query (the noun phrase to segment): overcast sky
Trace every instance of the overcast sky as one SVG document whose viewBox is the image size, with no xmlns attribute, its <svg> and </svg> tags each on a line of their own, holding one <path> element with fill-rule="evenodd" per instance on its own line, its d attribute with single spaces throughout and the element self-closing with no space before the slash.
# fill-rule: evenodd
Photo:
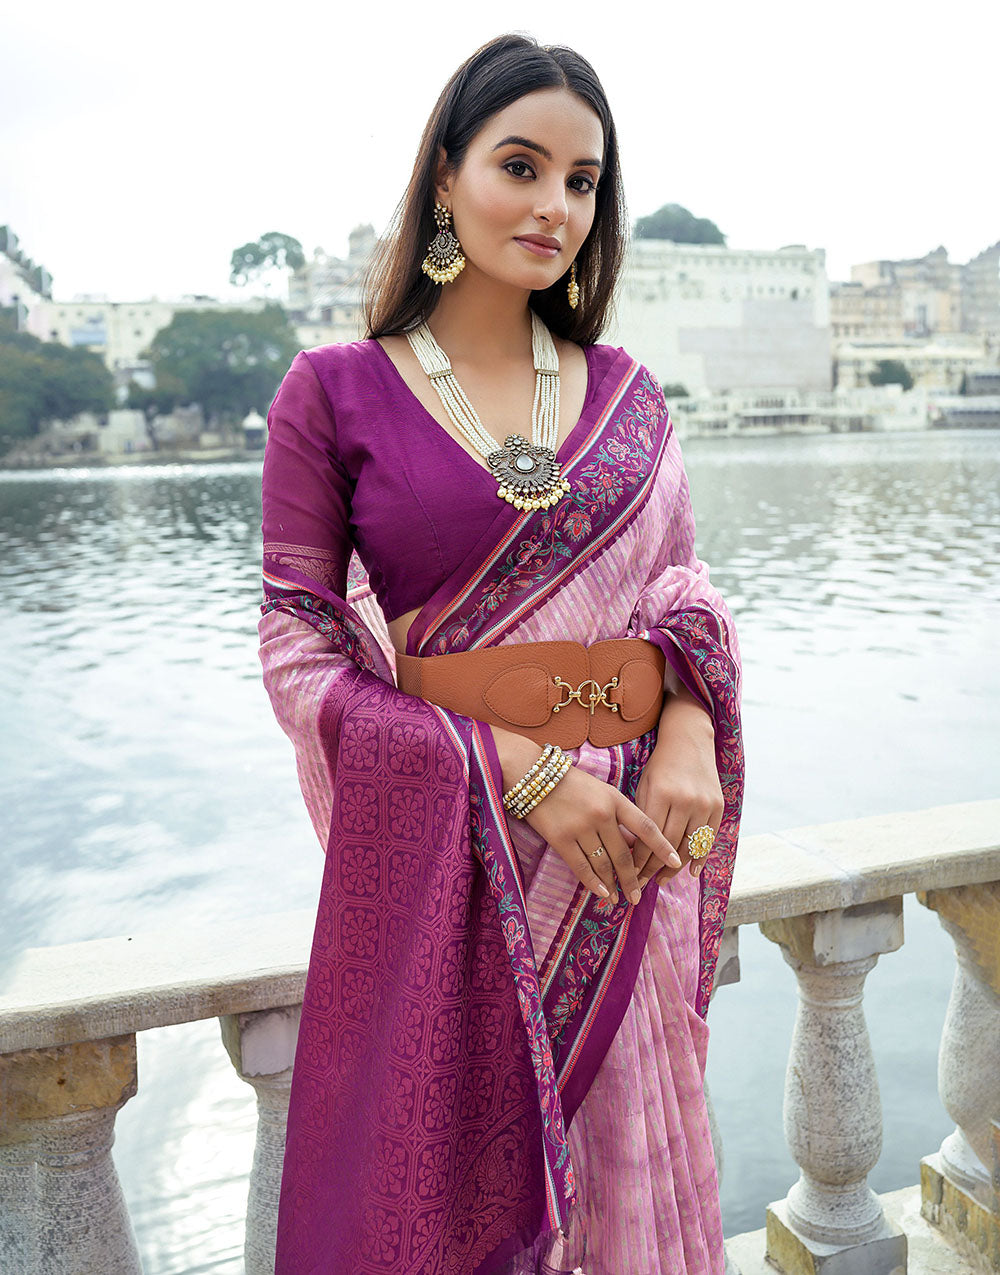
<svg viewBox="0 0 1000 1275">
<path fill-rule="evenodd" d="M 123 300 L 201 293 L 226 296 L 232 249 L 273 229 L 342 256 L 350 228 L 365 221 L 382 231 L 407 181 L 422 126 L 446 78 L 476 46 L 503 30 L 522 30 L 547 43 L 569 43 L 593 63 L 609 95 L 619 133 L 629 210 L 633 219 L 673 201 L 716 221 L 732 247 L 771 249 L 793 242 L 826 249 L 830 277 L 847 278 L 853 261 L 921 255 L 942 243 L 961 262 L 1000 239 L 1000 166 L 997 159 L 997 50 L 1000 46 L 1000 4 L 958 0 L 933 8 L 876 0 L 772 0 L 661 4 L 583 0 L 534 6 L 381 2 L 354 4 L 292 0 L 269 4 L 179 0 L 160 5 L 110 0 L 21 2 L 0 27 L 0 224 L 10 224 L 26 253 L 52 273 L 57 300 L 87 291 Z"/>
</svg>

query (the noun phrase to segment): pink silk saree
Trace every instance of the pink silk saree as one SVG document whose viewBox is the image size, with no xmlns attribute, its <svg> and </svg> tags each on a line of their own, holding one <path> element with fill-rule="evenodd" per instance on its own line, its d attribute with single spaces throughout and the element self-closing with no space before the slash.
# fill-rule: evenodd
<svg viewBox="0 0 1000 1275">
<path fill-rule="evenodd" d="M 680 451 L 660 388 L 644 367 L 622 354 L 589 429 L 574 431 L 559 456 L 572 493 L 549 511 L 519 512 L 499 500 L 494 522 L 423 607 L 407 636 L 410 653 L 430 655 L 514 642 L 642 636 L 667 654 L 669 683 L 681 680 L 712 713 L 726 814 L 701 878 L 682 872 L 661 889 L 649 884 L 638 907 L 593 897 L 526 823 L 505 819 L 500 768 L 489 727 L 397 691 L 386 627 L 356 557 L 343 598 L 333 589 L 352 546 L 317 545 L 310 473 L 265 460 L 264 579 L 260 658 L 276 715 L 295 745 L 301 787 L 326 856 L 294 1070 L 278 1228 L 276 1275 L 510 1275 L 583 1269 L 586 1275 L 720 1275 L 724 1264 L 716 1178 L 703 1091 L 708 1006 L 735 853 L 742 793 L 739 650 L 731 617 L 693 549 L 694 527 Z M 654 731 L 622 746 L 573 750 L 575 763 L 632 796 L 656 739 Z"/>
</svg>

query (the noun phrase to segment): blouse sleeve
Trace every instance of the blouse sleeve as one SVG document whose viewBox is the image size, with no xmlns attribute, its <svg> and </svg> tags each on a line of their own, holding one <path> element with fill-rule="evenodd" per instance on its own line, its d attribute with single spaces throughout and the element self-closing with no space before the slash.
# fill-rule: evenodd
<svg viewBox="0 0 1000 1275">
<path fill-rule="evenodd" d="M 349 530 L 351 482 L 338 453 L 334 412 L 306 352 L 297 354 L 283 380 L 268 413 L 268 429 L 262 477 L 264 572 L 285 587 L 297 586 L 328 600 L 345 598 L 348 568 L 352 547 Z"/>
</svg>

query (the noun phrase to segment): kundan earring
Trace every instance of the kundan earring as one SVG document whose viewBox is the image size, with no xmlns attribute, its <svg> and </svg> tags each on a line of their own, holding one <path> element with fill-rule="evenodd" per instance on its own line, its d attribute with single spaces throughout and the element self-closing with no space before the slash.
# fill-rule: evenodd
<svg viewBox="0 0 1000 1275">
<path fill-rule="evenodd" d="M 568 302 L 572 309 L 576 309 L 579 303 L 580 291 L 577 281 L 576 266 L 576 261 L 574 260 L 571 266 L 569 280 L 567 288 Z"/>
<path fill-rule="evenodd" d="M 436 200 L 434 210 L 434 217 L 439 231 L 430 244 L 421 266 L 422 271 L 437 284 L 451 283 L 465 266 L 466 260 L 456 237 L 450 229 L 452 215 L 449 209 Z"/>
</svg>

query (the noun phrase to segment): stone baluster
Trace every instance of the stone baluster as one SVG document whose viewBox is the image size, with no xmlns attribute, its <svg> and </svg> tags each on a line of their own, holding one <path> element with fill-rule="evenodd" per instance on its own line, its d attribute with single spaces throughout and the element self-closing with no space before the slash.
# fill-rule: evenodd
<svg viewBox="0 0 1000 1275">
<path fill-rule="evenodd" d="M 255 1089 L 257 1096 L 258 1128 L 250 1180 L 245 1233 L 245 1275 L 272 1275 L 274 1268 L 278 1208 L 292 1073 L 301 1006 L 290 1007 L 226 1016 L 220 1019 L 223 1040 L 238 1075 Z"/>
<path fill-rule="evenodd" d="M 921 1162 L 921 1211 L 927 1220 L 938 1226 L 957 1249 L 972 1256 L 985 1255 L 992 1268 L 1000 1271 L 1000 1199 L 994 1185 L 994 1131 L 1000 1119 L 1000 882 L 928 891 L 917 896 L 924 905 L 937 912 L 942 925 L 956 943 L 956 973 L 941 1040 L 939 1055 L 939 1090 L 942 1102 L 957 1127 L 936 1152 Z"/>
<path fill-rule="evenodd" d="M 903 942 L 902 901 L 899 897 L 874 903 L 760 923 L 765 936 L 779 945 L 798 979 L 800 1000 L 786 1074 L 784 1117 L 785 1137 L 802 1174 L 785 1199 L 767 1207 L 767 1258 L 790 1275 L 894 1275 L 906 1271 L 906 1238 L 885 1218 L 878 1198 L 867 1184 L 867 1176 L 879 1158 L 882 1139 L 881 1105 L 876 1074 L 862 1004 L 865 979 L 880 954 L 896 950 Z"/>
<path fill-rule="evenodd" d="M 0 1269 L 24 1275 L 139 1275 L 141 1268 L 133 1231 L 111 1155 L 116 1112 L 137 1090 L 135 1039 L 134 1035 L 5 1055 L 0 1060 L 0 1137 L 4 1185 L 13 1188 L 13 1209 L 3 1208 L 0 1223 Z"/>
</svg>

